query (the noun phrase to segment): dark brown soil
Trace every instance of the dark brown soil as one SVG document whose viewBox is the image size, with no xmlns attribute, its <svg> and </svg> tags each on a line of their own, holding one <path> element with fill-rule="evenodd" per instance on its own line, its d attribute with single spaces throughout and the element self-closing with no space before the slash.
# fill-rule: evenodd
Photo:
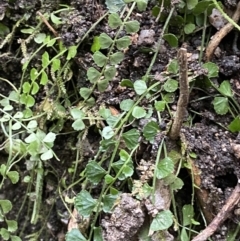
<svg viewBox="0 0 240 241">
<path fill-rule="evenodd" d="M 217 91 L 210 89 L 204 90 L 192 85 L 188 113 L 192 120 L 192 125 L 184 125 L 181 132 L 186 145 L 186 153 L 195 153 L 194 163 L 200 172 L 201 188 L 207 191 L 208 195 L 206 205 L 213 218 L 219 211 L 240 179 L 240 158 L 234 146 L 240 145 L 240 136 L 225 129 L 233 119 L 230 113 L 222 116 L 216 114 L 211 103 Z M 61 199 L 65 197 L 72 198 L 82 189 L 81 184 L 76 185 L 71 189 L 66 188 L 60 197 L 58 187 L 68 187 L 72 182 L 72 177 L 68 169 L 74 168 L 78 133 L 66 134 L 72 131 L 71 126 L 71 121 L 67 120 L 55 141 L 54 150 L 60 161 L 53 159 L 44 163 L 44 181 L 41 214 L 39 220 L 36 225 L 31 224 L 32 203 L 28 193 L 34 192 L 34 184 L 29 185 L 22 181 L 29 172 L 30 161 L 26 158 L 12 168 L 20 173 L 20 181 L 13 185 L 9 180 L 5 180 L 3 187 L 0 191 L 0 199 L 12 200 L 13 208 L 7 219 L 17 219 L 19 224 L 17 235 L 24 240 L 62 240 L 68 230 L 69 214 Z M 1 79 L 7 79 L 18 88 L 21 80 L 23 55 L 20 49 L 19 40 L 29 37 L 20 30 L 37 24 L 36 17 L 38 11 L 42 13 L 50 13 L 59 8 L 60 4 L 66 4 L 75 9 L 61 13 L 61 18 L 66 21 L 56 29 L 65 46 L 76 45 L 91 27 L 107 10 L 103 0 L 69 0 L 61 1 L 37 0 L 13 1 L 1 0 L 0 5 L 0 22 L 11 31 L 19 20 L 28 15 L 17 27 L 10 41 L 0 48 L 0 94 L 8 96 L 11 90 L 10 85 Z M 153 51 L 144 52 L 144 48 L 153 49 L 162 31 L 163 24 L 156 22 L 151 12 L 157 1 L 149 1 L 147 10 L 141 13 L 136 10 L 131 18 L 140 21 L 140 31 L 131 38 L 137 38 L 126 51 L 124 60 L 117 68 L 117 74 L 105 92 L 95 91 L 93 94 L 96 100 L 96 110 L 102 104 L 113 107 L 119 110 L 119 105 L 122 100 L 136 97 L 134 91 L 128 88 L 122 88 L 119 83 L 123 79 L 129 79 L 133 82 L 144 76 L 151 62 Z M 123 187 L 119 184 L 123 193 L 120 201 L 112 215 L 101 215 L 97 223 L 103 227 L 105 240 L 138 240 L 135 235 L 144 222 L 146 211 L 144 205 L 129 195 L 127 184 Z M 115 32 L 109 28 L 106 18 L 96 27 L 83 42 L 80 46 L 72 64 L 72 78 L 66 85 L 67 96 L 74 96 L 74 88 L 89 87 L 90 83 L 86 79 L 87 69 L 93 65 L 91 47 L 94 36 L 105 33 L 114 38 Z M 221 43 L 221 56 L 212 60 L 219 66 L 220 76 L 213 80 L 218 85 L 225 79 L 229 79 L 235 94 L 234 99 L 240 104 L 239 88 L 240 70 L 239 52 L 234 52 L 231 47 L 234 34 L 232 31 Z M 89 129 L 82 149 L 82 161 L 77 170 L 78 176 L 89 161 L 97 153 L 101 137 L 93 124 Z M 155 81 L 161 81 L 161 73 L 165 71 L 170 60 L 176 58 L 178 48 L 172 48 L 164 41 L 160 52 L 150 74 Z M 142 150 L 136 154 L 136 167 L 142 159 L 151 161 L 155 159 L 162 136 L 158 136 L 153 144 L 142 142 Z M 230 217 L 211 239 L 216 241 L 227 240 L 227 232 L 239 222 L 238 207 L 236 207 Z M 179 42 L 186 46 L 189 55 L 199 54 L 197 49 L 200 42 L 201 33 L 197 32 L 186 37 L 185 42 Z M 176 194 L 176 200 L 180 202 L 179 206 L 189 203 L 192 191 L 191 186 L 186 183 L 185 187 Z M 189 60 L 189 71 L 196 73 L 201 77 L 205 73 L 197 59 Z M 161 128 L 164 132 L 172 118 L 167 111 L 162 114 Z M 46 97 L 44 88 L 38 93 L 36 109 Z M 33 53 L 39 46 L 32 40 L 27 47 L 29 53 Z M 50 130 L 57 121 L 58 119 L 46 121 L 45 131 Z M 5 151 L 1 150 L 0 164 L 4 164 L 9 156 Z M 179 173 L 182 179 L 191 182 L 190 175 L 184 170 Z M 97 197 L 101 191 L 101 184 L 92 189 L 93 196 Z M 140 129 L 150 120 L 142 120 L 135 125 Z M 31 63 L 31 67 L 38 66 L 41 60 L 36 57 Z M 178 93 L 173 103 L 169 105 L 171 111 L 176 109 Z M 198 220 L 201 220 L 199 207 L 196 196 L 195 212 L 199 215 Z M 171 229 L 167 240 L 171 240 L 178 234 Z M 2 34 L 0 29 L 0 47 L 6 37 L 6 33 Z M 4 142 L 7 138 L 0 128 L 0 141 Z M 45 25 L 42 30 L 48 34 L 52 34 Z M 213 27 L 209 27 L 208 34 L 216 31 Z M 149 100 L 143 100 L 141 104 L 146 107 Z M 139 179 L 139 172 L 136 168 L 135 176 Z M 204 228 L 203 221 L 197 231 Z M 70 97 L 74 106 L 75 97 Z M 0 227 L 6 227 L 5 223 L 0 223 Z M 68 209 L 73 210 L 73 206 L 69 204 Z M 54 100 L 56 93 L 49 97 Z M 208 95 L 208 99 L 200 98 Z M 153 113 L 153 119 L 158 116 Z"/>
</svg>

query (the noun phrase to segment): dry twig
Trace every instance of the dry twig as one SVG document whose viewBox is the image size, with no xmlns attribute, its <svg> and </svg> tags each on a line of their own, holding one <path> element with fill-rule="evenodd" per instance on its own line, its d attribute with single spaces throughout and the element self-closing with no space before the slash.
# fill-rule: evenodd
<svg viewBox="0 0 240 241">
<path fill-rule="evenodd" d="M 189 96 L 189 92 L 188 75 L 187 70 L 188 72 L 187 57 L 187 50 L 184 48 L 180 48 L 179 52 L 178 53 L 178 60 L 180 69 L 179 78 L 179 88 L 180 92 L 179 99 L 177 105 L 177 110 L 169 135 L 172 140 L 176 140 L 179 136 L 181 127 L 184 119 L 184 117 L 186 114 L 186 109 L 188 104 Z"/>
<path fill-rule="evenodd" d="M 221 225 L 228 217 L 236 204 L 240 201 L 240 179 L 237 185 L 230 196 L 227 200 L 225 205 L 223 206 L 221 210 L 209 225 L 200 233 L 194 238 L 193 237 L 192 241 L 204 241 L 208 239 Z"/>
<path fill-rule="evenodd" d="M 206 61 L 210 61 L 215 50 L 221 41 L 234 27 L 231 23 L 228 23 L 217 32 L 216 33 L 214 36 L 212 36 L 211 40 L 210 40 L 206 49 L 206 53 L 205 55 Z M 238 22 L 240 18 L 240 1 L 237 6 L 236 10 L 233 15 L 232 18 L 232 19 L 234 22 Z"/>
</svg>

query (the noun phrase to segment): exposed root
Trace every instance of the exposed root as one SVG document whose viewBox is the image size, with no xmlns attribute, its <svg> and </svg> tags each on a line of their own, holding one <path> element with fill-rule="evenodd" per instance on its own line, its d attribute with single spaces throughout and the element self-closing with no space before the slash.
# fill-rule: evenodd
<svg viewBox="0 0 240 241">
<path fill-rule="evenodd" d="M 206 49 L 206 52 L 205 57 L 206 61 L 210 61 L 215 50 L 221 41 L 234 27 L 230 22 L 223 27 L 213 36 L 212 37 Z M 240 18 L 240 1 L 237 6 L 236 10 L 233 15 L 232 18 L 232 19 L 234 22 L 238 22 Z"/>
<path fill-rule="evenodd" d="M 204 241 L 208 239 L 221 225 L 228 217 L 236 204 L 239 202 L 240 198 L 240 180 L 230 196 L 227 200 L 225 205 L 223 206 L 221 210 L 209 225 L 194 238 L 193 237 L 192 241 Z"/>
</svg>

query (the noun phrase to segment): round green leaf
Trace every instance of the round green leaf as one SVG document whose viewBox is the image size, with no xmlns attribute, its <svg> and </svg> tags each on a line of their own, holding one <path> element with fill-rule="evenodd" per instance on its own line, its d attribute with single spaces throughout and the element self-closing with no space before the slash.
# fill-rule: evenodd
<svg viewBox="0 0 240 241">
<path fill-rule="evenodd" d="M 177 90 L 178 86 L 178 81 L 177 81 L 173 79 L 168 79 L 164 84 L 163 86 L 165 91 L 169 92 L 173 92 Z"/>
<path fill-rule="evenodd" d="M 87 76 L 90 82 L 93 83 L 94 83 L 100 78 L 101 74 L 98 70 L 92 67 L 90 67 L 87 71 Z"/>
<path fill-rule="evenodd" d="M 106 56 L 99 51 L 96 51 L 93 56 L 93 59 L 96 64 L 100 67 L 103 67 L 105 65 L 107 58 Z"/>
<path fill-rule="evenodd" d="M 54 142 L 56 138 L 56 134 L 52 132 L 48 132 L 50 133 L 46 133 L 48 134 L 44 137 L 43 142 L 45 142 L 49 143 Z"/>
<path fill-rule="evenodd" d="M 113 65 L 119 64 L 124 58 L 124 54 L 122 52 L 119 52 L 115 53 L 111 55 L 110 56 L 110 63 Z"/>
<path fill-rule="evenodd" d="M 173 220 L 172 213 L 168 210 L 164 210 L 157 214 L 155 218 L 153 220 L 150 226 L 150 230 L 153 231 L 166 230 L 173 224 Z"/>
<path fill-rule="evenodd" d="M 178 45 L 178 38 L 173 34 L 165 34 L 163 37 L 163 39 L 165 39 L 171 47 L 177 47 Z"/>
<path fill-rule="evenodd" d="M 72 125 L 72 128 L 77 131 L 82 130 L 85 128 L 85 124 L 84 123 L 81 119 L 78 119 L 74 121 Z"/>
<path fill-rule="evenodd" d="M 119 50 L 125 49 L 129 46 L 131 42 L 130 37 L 126 36 L 123 37 L 116 40 L 116 45 Z"/>
<path fill-rule="evenodd" d="M 231 88 L 230 82 L 228 80 L 224 80 L 226 81 L 223 81 L 218 89 L 220 93 L 228 97 L 232 97 L 233 95 Z"/>
<path fill-rule="evenodd" d="M 102 137 L 105 139 L 111 139 L 114 135 L 114 130 L 109 126 L 107 126 L 103 128 L 102 133 Z"/>
<path fill-rule="evenodd" d="M 203 63 L 203 68 L 207 69 L 208 71 L 208 75 L 207 73 L 208 78 L 211 78 L 218 77 L 219 68 L 215 63 L 209 62 L 204 64 Z"/>
<path fill-rule="evenodd" d="M 46 34 L 44 33 L 39 33 L 34 37 L 34 41 L 39 44 L 43 43 L 46 37 Z"/>
<path fill-rule="evenodd" d="M 151 142 L 155 140 L 154 139 L 156 135 L 160 129 L 158 124 L 156 122 L 152 121 L 149 122 L 144 126 L 143 131 L 143 135 L 146 139 L 147 140 Z"/>
<path fill-rule="evenodd" d="M 113 66 L 109 66 L 111 67 L 106 68 L 104 72 L 104 76 L 106 80 L 112 80 L 114 78 L 117 71 L 115 67 Z"/>
<path fill-rule="evenodd" d="M 168 157 L 164 158 L 164 159 L 160 161 L 158 165 L 155 173 L 157 178 L 160 179 L 161 179 L 167 176 L 171 173 L 173 173 L 174 169 L 174 163 L 172 159 Z"/>
<path fill-rule="evenodd" d="M 9 171 L 7 174 L 8 177 L 14 185 L 15 184 L 19 181 L 19 173 L 16 171 Z"/>
<path fill-rule="evenodd" d="M 213 103 L 214 107 L 214 111 L 215 110 L 217 114 L 224 115 L 228 112 L 229 108 L 228 98 L 226 97 L 215 97 L 212 103 Z"/>
<path fill-rule="evenodd" d="M 88 99 L 92 92 L 92 90 L 88 88 L 84 87 L 83 87 L 81 88 L 80 89 L 80 94 L 83 99 L 84 97 L 84 100 Z"/>
<path fill-rule="evenodd" d="M 101 48 L 102 49 L 106 49 L 110 47 L 110 46 L 113 42 L 113 41 L 106 33 L 102 33 L 102 35 L 101 33 L 99 37 L 99 41 Z"/>
<path fill-rule="evenodd" d="M 66 237 L 66 241 L 87 241 L 85 237 L 83 236 L 79 230 L 80 229 L 73 228 L 75 229 L 70 230 L 72 231 L 67 232 L 65 239 Z"/>
<path fill-rule="evenodd" d="M 120 105 L 120 109 L 124 111 L 129 111 L 131 109 L 135 102 L 131 99 L 127 99 L 122 101 L 121 101 Z"/>
<path fill-rule="evenodd" d="M 53 158 L 53 152 L 50 148 L 49 150 L 42 154 L 40 158 L 41 158 L 41 160 L 45 161 L 50 159 Z"/>
<path fill-rule="evenodd" d="M 98 80 L 97 87 L 98 85 L 98 90 L 101 92 L 105 91 L 107 88 L 109 84 L 109 80 L 108 79 L 104 79 L 99 81 Z"/>
<path fill-rule="evenodd" d="M 193 33 L 194 29 L 195 31 L 195 24 L 189 23 L 190 24 L 186 24 L 184 27 L 184 31 L 186 34 L 190 34 Z"/>
<path fill-rule="evenodd" d="M 134 83 L 134 89 L 138 95 L 140 95 L 144 93 L 147 89 L 147 86 L 145 81 L 141 80 L 136 80 Z"/>
<path fill-rule="evenodd" d="M 135 106 L 132 113 L 132 116 L 138 119 L 143 118 L 146 114 L 146 112 L 144 108 L 137 106 Z"/>
<path fill-rule="evenodd" d="M 133 21 L 129 21 L 125 23 L 125 28 L 127 33 L 134 33 L 138 32 L 140 27 L 140 23 L 138 21 L 134 20 Z"/>
<path fill-rule="evenodd" d="M 160 112 L 165 110 L 165 108 L 166 102 L 164 101 L 156 101 L 155 104 L 155 108 L 157 111 L 161 111 Z"/>
<path fill-rule="evenodd" d="M 113 13 L 109 15 L 108 22 L 109 26 L 113 29 L 115 29 L 122 25 L 122 20 L 121 20 L 119 15 L 117 13 Z"/>
</svg>

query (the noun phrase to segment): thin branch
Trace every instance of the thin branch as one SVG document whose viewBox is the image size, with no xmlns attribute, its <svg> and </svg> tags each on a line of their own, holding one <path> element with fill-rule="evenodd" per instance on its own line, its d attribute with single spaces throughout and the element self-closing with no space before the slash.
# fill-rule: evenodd
<svg viewBox="0 0 240 241">
<path fill-rule="evenodd" d="M 173 122 L 169 135 L 172 140 L 176 140 L 179 136 L 181 127 L 185 116 L 187 111 L 187 107 L 189 99 L 189 90 L 188 75 L 187 70 L 188 72 L 187 55 L 187 50 L 184 48 L 180 48 L 179 52 L 178 53 L 178 60 L 180 69 L 179 74 L 179 86 L 180 94 L 179 99 L 177 104 L 177 108 L 176 115 Z"/>
<path fill-rule="evenodd" d="M 211 39 L 208 44 L 208 45 L 206 49 L 206 53 L 205 55 L 206 61 L 210 61 L 215 50 L 223 38 L 234 28 L 233 23 L 232 21 L 237 22 L 239 21 L 240 17 L 240 2 L 239 2 L 230 22 L 223 27 L 217 32 L 216 33 Z"/>
<path fill-rule="evenodd" d="M 193 237 L 192 241 L 204 241 L 208 239 L 221 225 L 228 217 L 236 204 L 240 201 L 240 180 L 230 196 L 227 200 L 225 205 L 223 206 L 221 210 L 209 225 L 200 233 L 194 238 Z"/>
</svg>

